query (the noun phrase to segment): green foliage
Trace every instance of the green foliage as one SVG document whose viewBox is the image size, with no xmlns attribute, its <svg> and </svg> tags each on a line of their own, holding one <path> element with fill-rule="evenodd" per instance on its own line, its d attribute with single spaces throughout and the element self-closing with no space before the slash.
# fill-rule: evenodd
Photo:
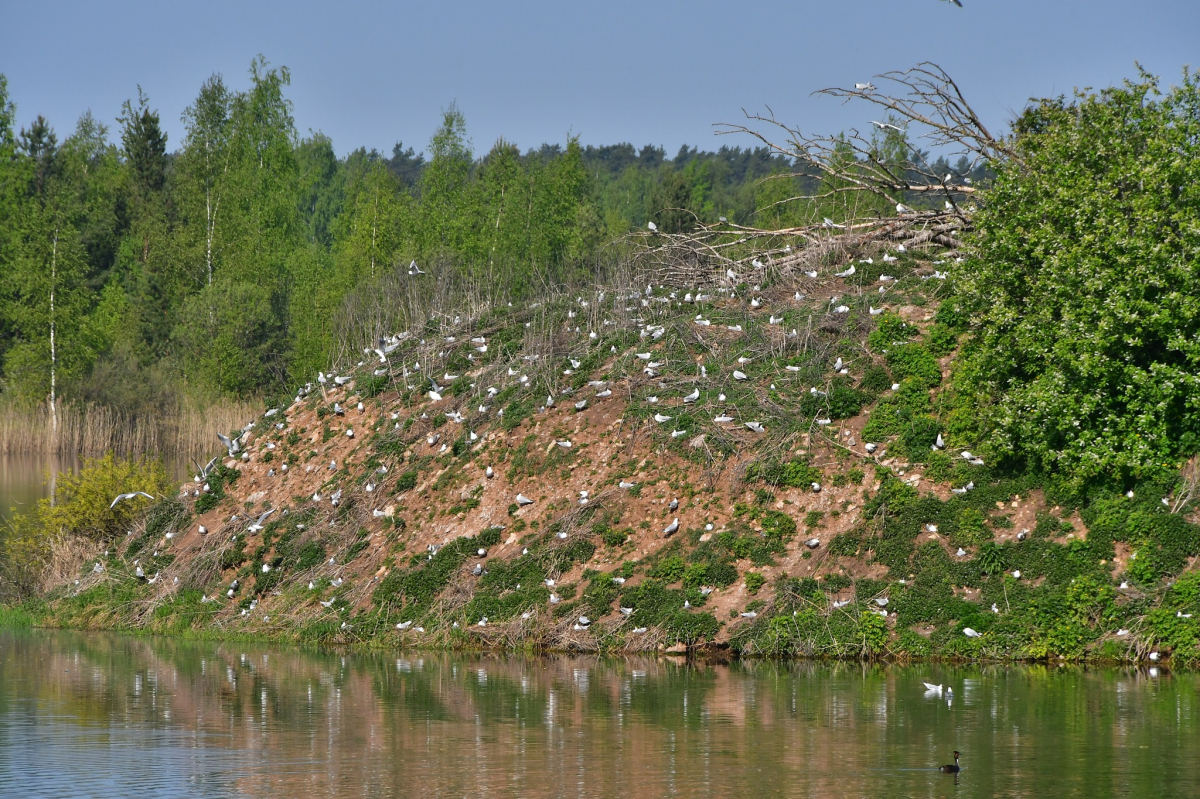
<svg viewBox="0 0 1200 799">
<path fill-rule="evenodd" d="M 799 459 L 794 459 L 786 462 L 762 462 L 750 464 L 746 471 L 746 481 L 751 482 L 762 482 L 774 485 L 798 488 L 808 487 L 810 483 L 820 480 L 822 476 L 820 470 L 810 467 L 806 461 Z"/>
<path fill-rule="evenodd" d="M 1143 73 L 1138 80 L 1090 94 L 1039 101 L 1015 121 L 1014 159 L 997 164 L 996 178 L 980 207 L 972 255 L 956 273 L 963 309 L 974 320 L 955 384 L 986 417 L 993 452 L 1083 482 L 1142 474 L 1200 450 L 1200 415 L 1196 411 L 1194 384 L 1200 369 L 1200 308 L 1187 300 L 1200 288 L 1200 266 L 1193 255 L 1200 241 L 1200 197 L 1193 189 L 1200 180 L 1200 83 L 1186 71 L 1180 84 L 1161 94 L 1156 80 Z"/>
<path fill-rule="evenodd" d="M 766 578 L 762 574 L 755 572 L 747 572 L 745 575 L 745 583 L 748 594 L 756 595 L 766 582 Z"/>
</svg>

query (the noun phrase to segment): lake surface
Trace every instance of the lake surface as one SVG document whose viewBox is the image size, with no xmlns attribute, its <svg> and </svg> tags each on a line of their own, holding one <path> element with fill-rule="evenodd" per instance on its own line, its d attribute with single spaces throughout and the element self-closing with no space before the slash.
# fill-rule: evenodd
<svg viewBox="0 0 1200 799">
<path fill-rule="evenodd" d="M 41 796 L 530 797 L 788 797 L 1200 796 L 1200 679 L 1194 674 L 1065 668 L 888 667 L 764 662 L 707 665 L 660 659 L 479 657 L 412 653 L 371 654 L 51 631 L 0 631 L 0 795 Z M 933 770 L 957 748 L 964 753 L 958 778 Z M 953 686 L 954 702 L 924 694 L 923 680 Z"/>
</svg>

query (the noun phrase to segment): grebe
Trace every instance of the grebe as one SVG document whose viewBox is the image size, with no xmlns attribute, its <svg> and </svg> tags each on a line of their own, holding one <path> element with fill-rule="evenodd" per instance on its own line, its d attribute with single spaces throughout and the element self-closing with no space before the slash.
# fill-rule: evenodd
<svg viewBox="0 0 1200 799">
<path fill-rule="evenodd" d="M 954 751 L 953 754 L 955 762 L 953 765 L 944 765 L 938 768 L 940 772 L 947 773 L 957 773 L 961 770 L 958 764 L 960 753 L 959 751 Z"/>
</svg>

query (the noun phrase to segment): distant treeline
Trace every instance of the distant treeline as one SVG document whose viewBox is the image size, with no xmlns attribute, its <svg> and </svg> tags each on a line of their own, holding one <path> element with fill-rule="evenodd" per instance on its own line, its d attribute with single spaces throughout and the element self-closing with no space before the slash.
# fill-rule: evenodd
<svg viewBox="0 0 1200 799">
<path fill-rule="evenodd" d="M 787 159 L 762 148 L 681 149 L 671 160 L 660 146 L 581 146 L 576 139 L 523 152 L 503 139 L 481 155 L 472 150 L 463 113 L 451 105 L 423 153 L 397 143 L 390 156 L 360 148 L 339 159 L 328 136 L 299 136 L 286 93 L 290 75 L 259 58 L 252 63 L 247 88 L 236 89 L 214 74 L 183 113 L 184 140 L 168 143 L 158 112 L 144 93 L 125 103 L 113 130 L 87 111 L 63 140 L 41 115 L 22 126 L 0 75 L 0 395 L 11 404 L 37 405 L 50 396 L 53 371 L 57 396 L 134 413 L 177 407 L 184 401 L 285 392 L 327 366 L 337 350 L 336 319 L 346 303 L 415 263 L 487 289 L 491 296 L 518 299 L 544 286 L 585 282 L 602 261 L 621 257 L 615 240 L 653 220 L 662 231 L 680 231 L 723 216 L 734 222 L 767 226 L 811 221 L 816 210 L 837 216 L 837 210 L 781 201 L 811 189 Z"/>
</svg>

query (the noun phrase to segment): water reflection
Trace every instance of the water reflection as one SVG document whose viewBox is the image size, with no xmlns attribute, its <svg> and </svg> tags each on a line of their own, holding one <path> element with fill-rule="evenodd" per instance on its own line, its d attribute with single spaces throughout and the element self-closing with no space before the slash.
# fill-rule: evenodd
<svg viewBox="0 0 1200 799">
<path fill-rule="evenodd" d="M 888 668 L 854 665 L 747 663 L 711 667 L 655 659 L 537 658 L 472 658 L 434 654 L 369 655 L 89 634 L 1 632 L 0 642 L 0 794 L 21 789 L 24 795 L 353 796 L 764 796 L 906 796 L 1175 795 L 1192 794 L 1200 770 L 1190 752 L 1197 733 L 1195 674 L 1149 678 L 1139 672 L 1026 669 Z M 965 753 L 959 782 L 933 770 L 956 748 Z M 924 697 L 922 679 L 956 686 L 954 703 Z"/>
</svg>

